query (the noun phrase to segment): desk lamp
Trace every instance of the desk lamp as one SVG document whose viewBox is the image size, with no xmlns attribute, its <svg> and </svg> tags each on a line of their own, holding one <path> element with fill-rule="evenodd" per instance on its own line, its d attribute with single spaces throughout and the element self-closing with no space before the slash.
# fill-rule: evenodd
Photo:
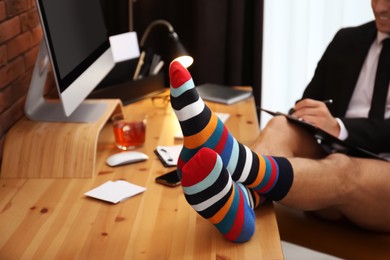
<svg viewBox="0 0 390 260">
<path fill-rule="evenodd" d="M 173 53 L 172 57 L 173 57 L 172 61 L 177 61 L 181 63 L 185 68 L 189 67 L 193 62 L 193 58 L 190 56 L 181 43 L 177 34 L 174 30 L 173 26 L 167 21 L 165 20 L 155 20 L 147 27 L 141 39 L 140 43 L 140 47 L 143 48 L 146 40 L 150 33 L 153 28 L 160 25 L 167 27 L 169 31 L 169 35 L 168 35 L 173 41 L 174 46 L 173 47 Z"/>
</svg>

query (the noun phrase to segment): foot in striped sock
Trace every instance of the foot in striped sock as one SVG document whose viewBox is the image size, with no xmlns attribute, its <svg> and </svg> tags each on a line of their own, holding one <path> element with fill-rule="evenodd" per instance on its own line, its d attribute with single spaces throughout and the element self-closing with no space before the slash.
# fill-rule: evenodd
<svg viewBox="0 0 390 260">
<path fill-rule="evenodd" d="M 255 221 L 254 212 L 249 203 L 247 189 L 241 184 L 236 184 L 232 179 L 230 175 L 224 167 L 220 156 L 212 150 L 208 148 L 203 148 L 182 168 L 182 187 L 187 201 L 200 215 L 211 222 L 229 241 L 238 242 L 244 242 L 249 240 L 254 233 L 255 227 Z"/>
<path fill-rule="evenodd" d="M 290 188 L 293 180 L 293 173 L 292 168 L 288 160 L 284 158 L 258 155 L 242 144 L 237 141 L 230 133 L 222 122 L 208 107 L 201 98 L 195 88 L 193 80 L 188 70 L 183 67 L 179 62 L 172 62 L 169 69 L 170 80 L 171 104 L 180 124 L 184 136 L 183 147 L 178 162 L 178 172 L 180 177 L 183 166 L 203 147 L 207 147 L 218 153 L 222 159 L 224 166 L 231 175 L 234 181 L 239 182 L 272 200 L 280 200 L 286 195 Z M 259 201 L 254 202 L 258 205 Z"/>
</svg>

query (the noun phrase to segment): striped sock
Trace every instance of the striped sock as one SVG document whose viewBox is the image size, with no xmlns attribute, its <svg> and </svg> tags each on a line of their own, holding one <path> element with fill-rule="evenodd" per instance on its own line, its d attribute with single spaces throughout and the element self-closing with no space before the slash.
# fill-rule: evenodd
<svg viewBox="0 0 390 260">
<path fill-rule="evenodd" d="M 253 209 L 250 207 L 245 187 L 241 184 L 236 184 L 232 179 L 230 175 L 224 167 L 221 159 L 218 154 L 208 148 L 203 148 L 182 168 L 182 186 L 187 202 L 204 218 L 210 221 L 223 235 L 227 240 L 235 242 L 244 242 L 249 240 L 254 233 L 255 227 L 255 217 Z"/>
<path fill-rule="evenodd" d="M 239 182 L 272 200 L 280 200 L 286 195 L 290 188 L 293 180 L 293 173 L 292 168 L 288 160 L 284 158 L 258 155 L 242 144 L 237 141 L 230 133 L 226 127 L 222 122 L 208 107 L 201 98 L 195 88 L 193 80 L 188 70 L 183 67 L 179 62 L 172 62 L 169 70 L 171 86 L 170 88 L 171 96 L 171 104 L 180 124 L 184 136 L 183 147 L 177 164 L 180 178 L 182 168 L 202 147 L 206 147 L 210 148 L 219 154 L 222 159 L 224 166 L 231 175 L 234 181 Z M 254 203 L 260 205 L 260 199 Z"/>
</svg>

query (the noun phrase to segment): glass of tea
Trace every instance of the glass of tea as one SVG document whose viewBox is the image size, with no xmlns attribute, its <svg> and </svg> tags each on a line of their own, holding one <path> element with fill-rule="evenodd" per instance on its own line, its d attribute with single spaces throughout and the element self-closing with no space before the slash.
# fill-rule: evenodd
<svg viewBox="0 0 390 260">
<path fill-rule="evenodd" d="M 143 145 L 145 141 L 146 129 L 146 123 L 147 123 L 145 114 L 139 113 L 133 113 L 128 115 L 118 114 L 114 114 L 111 118 L 111 123 L 113 128 L 115 139 L 115 143 L 116 147 L 122 150 L 128 150 L 133 149 L 139 147 Z"/>
</svg>

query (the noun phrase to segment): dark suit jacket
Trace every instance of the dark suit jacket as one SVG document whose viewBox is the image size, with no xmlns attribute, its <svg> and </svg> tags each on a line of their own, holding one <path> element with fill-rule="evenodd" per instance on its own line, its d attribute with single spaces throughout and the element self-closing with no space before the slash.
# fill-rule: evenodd
<svg viewBox="0 0 390 260">
<path fill-rule="evenodd" d="M 318 100 L 333 99 L 333 103 L 329 108 L 333 116 L 341 118 L 349 133 L 348 142 L 377 153 L 382 152 L 390 152 L 390 119 L 382 120 L 374 120 L 366 118 L 344 118 L 363 64 L 368 53 L 369 49 L 377 34 L 377 30 L 374 22 L 371 22 L 357 27 L 340 29 L 325 51 L 325 52 L 318 64 L 313 78 L 303 93 L 303 98 L 310 98 Z"/>
</svg>

